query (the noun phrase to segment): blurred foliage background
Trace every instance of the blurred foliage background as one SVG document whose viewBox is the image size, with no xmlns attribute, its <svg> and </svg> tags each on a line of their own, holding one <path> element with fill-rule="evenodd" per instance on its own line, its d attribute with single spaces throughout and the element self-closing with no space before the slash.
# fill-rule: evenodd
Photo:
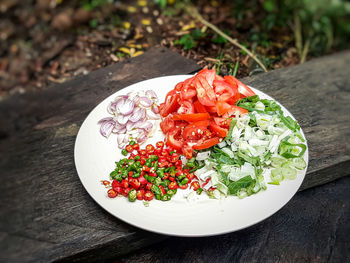
<svg viewBox="0 0 350 263">
<path fill-rule="evenodd" d="M 1 0 L 0 5 L 0 100 L 14 93 L 43 89 L 54 83 L 61 83 L 81 74 L 86 74 L 93 70 L 140 55 L 151 47 L 164 46 L 196 61 L 200 66 L 216 69 L 219 74 L 231 74 L 242 77 L 263 72 L 262 68 L 247 50 L 251 52 L 268 70 L 295 65 L 316 57 L 342 50 L 350 47 L 350 2 L 343 0 L 204 0 L 131 0 L 127 1 L 113 0 Z M 195 17 L 190 8 L 200 14 L 203 19 L 218 30 L 209 27 Z M 240 45 L 233 45 L 225 35 L 230 37 Z"/>
</svg>

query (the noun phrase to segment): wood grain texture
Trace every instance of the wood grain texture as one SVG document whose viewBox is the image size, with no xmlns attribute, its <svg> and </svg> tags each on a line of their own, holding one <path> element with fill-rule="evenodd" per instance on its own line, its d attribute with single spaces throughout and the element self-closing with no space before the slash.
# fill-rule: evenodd
<svg viewBox="0 0 350 263">
<path fill-rule="evenodd" d="M 320 263 L 327 262 L 350 262 L 350 190 L 350 177 L 349 176 L 331 183 L 298 193 L 285 207 L 268 219 L 252 227 L 233 233 L 214 237 L 196 238 L 178 238 L 172 237 L 163 242 L 135 252 L 130 255 L 114 260 L 113 263 L 156 262 L 208 262 L 212 263 L 259 262 L 284 262 L 316 262 Z"/>
<path fill-rule="evenodd" d="M 307 175 L 302 185 L 301 190 L 325 183 L 350 174 L 350 65 L 350 52 L 348 51 L 313 60 L 307 63 L 293 67 L 277 70 L 242 80 L 251 86 L 269 94 L 285 106 L 295 117 L 299 122 L 305 134 L 308 141 L 310 160 Z"/>
<path fill-rule="evenodd" d="M 82 186 L 76 173 L 73 156 L 75 137 L 82 122 L 90 111 L 104 98 L 122 88 L 145 79 L 166 75 L 188 74 L 200 69 L 196 63 L 168 50 L 160 48 L 148 52 L 130 61 L 118 64 L 93 72 L 87 76 L 78 78 L 38 94 L 28 94 L 14 97 L 0 104 L 0 253 L 0 262 L 18 262 L 87 261 L 110 258 L 165 238 L 165 237 L 137 229 L 111 216 L 95 203 Z"/>
</svg>

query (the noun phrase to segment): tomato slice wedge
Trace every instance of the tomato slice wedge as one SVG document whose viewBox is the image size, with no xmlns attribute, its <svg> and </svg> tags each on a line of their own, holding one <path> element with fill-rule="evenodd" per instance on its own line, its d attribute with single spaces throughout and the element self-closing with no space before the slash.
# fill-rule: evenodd
<svg viewBox="0 0 350 263">
<path fill-rule="evenodd" d="M 228 118 L 234 116 L 240 116 L 248 113 L 248 110 L 245 109 L 237 106 L 232 105 L 234 106 L 229 106 L 232 108 L 222 116 L 225 118 Z"/>
<path fill-rule="evenodd" d="M 207 111 L 205 107 L 197 100 L 193 103 L 195 109 L 197 113 L 207 113 Z"/>
<path fill-rule="evenodd" d="M 202 69 L 202 70 L 198 72 L 197 76 L 200 75 L 204 77 L 207 81 L 209 84 L 210 85 L 212 86 L 213 82 L 217 75 L 216 76 L 216 71 L 214 70 Z"/>
<path fill-rule="evenodd" d="M 205 106 L 214 106 L 215 98 L 215 93 L 213 89 L 206 80 L 201 76 L 197 76 L 197 78 L 195 79 L 193 84 L 195 85 L 197 93 L 197 97 L 200 103 Z M 205 86 L 202 85 L 204 84 Z"/>
<path fill-rule="evenodd" d="M 234 77 L 232 76 L 225 76 L 224 78 L 226 82 L 232 85 L 232 86 L 236 85 L 238 88 L 238 92 L 243 96 L 241 96 L 242 98 L 250 96 L 254 96 L 255 94 L 250 88 L 240 81 Z"/>
<path fill-rule="evenodd" d="M 218 136 L 223 138 L 227 136 L 228 130 L 228 129 L 223 128 L 216 124 L 215 121 L 211 121 L 209 125 L 209 129 L 217 134 Z"/>
<path fill-rule="evenodd" d="M 180 101 L 180 106 L 177 111 L 178 114 L 191 114 L 195 113 L 195 108 L 193 104 L 189 101 L 182 101 L 181 103 Z"/>
<path fill-rule="evenodd" d="M 205 140 L 197 142 L 197 144 L 193 146 L 193 149 L 196 150 L 200 150 L 208 148 L 217 144 L 220 142 L 220 138 L 218 137 L 215 137 Z"/>
<path fill-rule="evenodd" d="M 217 111 L 217 110 L 216 106 L 205 106 L 205 107 L 207 111 L 207 112 L 212 113 L 216 113 Z"/>
<path fill-rule="evenodd" d="M 198 121 L 190 124 L 186 126 L 183 130 L 182 135 L 183 139 L 188 140 L 197 140 L 202 137 L 206 133 L 208 125 L 209 125 L 209 120 L 201 120 L 203 121 Z"/>
<path fill-rule="evenodd" d="M 216 124 L 221 127 L 229 127 L 231 122 L 231 119 L 216 117 L 213 118 Z"/>
<path fill-rule="evenodd" d="M 160 114 L 163 118 L 164 117 L 175 111 L 178 108 L 179 104 L 178 105 L 179 94 L 175 93 L 175 91 L 173 90 L 174 92 L 169 92 L 167 95 L 165 102 L 160 105 Z"/>
<path fill-rule="evenodd" d="M 183 87 L 184 82 L 180 82 L 177 84 L 176 85 L 174 89 L 177 91 L 181 91 Z"/>
<path fill-rule="evenodd" d="M 209 119 L 210 117 L 211 116 L 207 113 L 196 113 L 192 114 L 179 114 L 173 115 L 173 119 L 176 120 L 184 120 L 190 122 L 194 122 Z"/>
<path fill-rule="evenodd" d="M 175 128 L 175 120 L 174 122 L 172 114 L 169 114 L 168 116 L 164 118 L 162 122 L 160 123 L 160 127 L 163 133 L 166 134 Z"/>
<path fill-rule="evenodd" d="M 216 104 L 217 112 L 219 116 L 221 116 L 228 112 L 232 109 L 232 105 L 229 104 L 225 102 L 221 101 L 217 101 Z"/>
</svg>

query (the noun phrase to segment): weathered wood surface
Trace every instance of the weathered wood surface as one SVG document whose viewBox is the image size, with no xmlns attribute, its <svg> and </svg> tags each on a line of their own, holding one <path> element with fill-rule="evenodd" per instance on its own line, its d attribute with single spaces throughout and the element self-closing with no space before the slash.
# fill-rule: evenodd
<svg viewBox="0 0 350 263">
<path fill-rule="evenodd" d="M 282 209 L 268 219 L 252 227 L 233 233 L 214 237 L 196 238 L 180 238 L 172 237 L 161 243 L 146 248 L 114 261 L 126 263 L 143 262 L 208 262 L 212 263 L 257 262 L 316 262 L 320 263 L 333 262 L 341 263 L 350 262 L 350 177 L 349 176 L 331 183 L 300 192 Z"/>
<path fill-rule="evenodd" d="M 165 237 L 136 229 L 112 217 L 94 203 L 81 185 L 75 170 L 73 159 L 73 150 L 76 133 L 83 120 L 98 102 L 121 88 L 144 79 L 163 75 L 184 74 L 198 70 L 198 66 L 193 62 L 163 49 L 156 49 L 134 59 L 129 63 L 119 63 L 57 86 L 41 93 L 16 96 L 0 104 L 0 262 L 35 262 L 107 259 L 166 238 Z M 349 73 L 350 51 L 315 60 L 300 66 L 280 70 L 246 79 L 249 84 L 266 92 L 277 99 L 289 109 L 301 123 L 309 143 L 310 151 L 310 161 L 309 172 L 303 185 L 304 189 L 349 174 L 349 88 L 350 82 Z"/>
<path fill-rule="evenodd" d="M 89 260 L 104 259 L 119 255 L 153 242 L 160 240 L 165 237 L 140 230 L 118 220 L 99 207 L 91 198 L 82 186 L 76 173 L 74 164 L 73 153 L 75 138 L 79 127 L 86 116 L 101 100 L 120 89 L 141 80 L 165 75 L 189 74 L 200 69 L 196 63 L 168 50 L 160 48 L 148 52 L 126 63 L 121 63 L 93 72 L 87 76 L 78 78 L 40 93 L 17 96 L 0 103 L 0 250 L 0 262 L 46 262 L 63 260 L 70 261 L 74 259 Z"/>
</svg>

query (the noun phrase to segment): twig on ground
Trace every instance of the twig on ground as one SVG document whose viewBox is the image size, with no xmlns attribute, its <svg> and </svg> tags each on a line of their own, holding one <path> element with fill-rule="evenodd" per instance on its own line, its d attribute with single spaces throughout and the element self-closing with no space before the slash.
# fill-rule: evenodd
<svg viewBox="0 0 350 263">
<path fill-rule="evenodd" d="M 248 54 L 251 58 L 255 60 L 260 67 L 266 72 L 267 72 L 267 70 L 264 64 L 258 59 L 256 55 L 255 55 L 248 49 L 242 45 L 236 40 L 238 39 L 233 39 L 218 28 L 217 27 L 206 20 L 199 14 L 196 8 L 192 7 L 187 7 L 189 8 L 186 8 L 187 13 L 193 17 L 194 18 L 200 21 L 201 23 L 210 28 L 216 33 L 224 38 L 232 44 L 241 49 Z"/>
</svg>

